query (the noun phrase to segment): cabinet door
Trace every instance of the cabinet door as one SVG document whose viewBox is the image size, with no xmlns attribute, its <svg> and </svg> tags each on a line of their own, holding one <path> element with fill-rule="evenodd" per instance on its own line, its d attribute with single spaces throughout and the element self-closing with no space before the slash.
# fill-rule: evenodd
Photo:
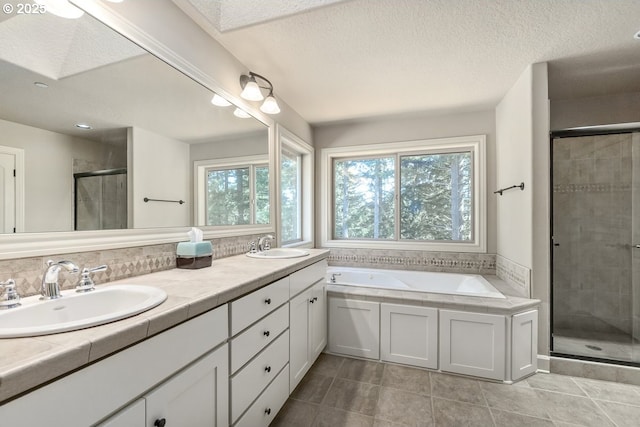
<svg viewBox="0 0 640 427">
<path fill-rule="evenodd" d="M 444 310 L 440 310 L 440 370 L 445 371 L 500 380 L 505 380 L 506 326 L 505 316 Z"/>
<path fill-rule="evenodd" d="M 336 298 L 329 298 L 329 332 L 328 347 L 331 352 L 379 360 L 379 303 L 366 301 L 348 300 Z"/>
<path fill-rule="evenodd" d="M 538 310 L 533 310 L 527 312 L 514 315 L 512 319 L 512 366 L 511 379 L 514 381 L 536 372 L 537 368 L 537 347 L 538 325 Z"/>
<path fill-rule="evenodd" d="M 309 324 L 310 330 L 311 362 L 312 364 L 325 347 L 327 342 L 327 315 L 326 292 L 326 285 L 323 280 L 313 286 L 311 295 L 313 302 L 311 309 L 311 318 Z"/>
<path fill-rule="evenodd" d="M 382 303 L 380 307 L 381 317 L 381 337 L 380 351 L 382 360 L 435 369 L 438 367 L 437 359 L 438 351 L 438 310 L 434 308 Z"/>
<path fill-rule="evenodd" d="M 146 426 L 153 427 L 157 420 L 166 419 L 166 427 L 179 426 L 207 427 L 216 426 L 225 426 L 229 425 L 228 404 L 228 346 L 225 344 L 207 355 L 186 369 L 159 386 L 145 396 L 147 409 Z"/>
<path fill-rule="evenodd" d="M 310 347 L 309 326 L 310 312 L 312 304 L 310 303 L 312 291 L 308 289 L 290 301 L 290 391 L 292 392 L 310 367 L 311 363 Z"/>
<path fill-rule="evenodd" d="M 234 427 L 267 427 L 273 420 L 286 401 L 289 395 L 288 387 L 289 385 L 289 370 L 287 366 L 279 372 L 277 376 L 238 421 Z"/>
<path fill-rule="evenodd" d="M 109 418 L 105 422 L 98 424 L 98 427 L 141 427 L 145 426 L 145 399 L 139 399 Z"/>
</svg>

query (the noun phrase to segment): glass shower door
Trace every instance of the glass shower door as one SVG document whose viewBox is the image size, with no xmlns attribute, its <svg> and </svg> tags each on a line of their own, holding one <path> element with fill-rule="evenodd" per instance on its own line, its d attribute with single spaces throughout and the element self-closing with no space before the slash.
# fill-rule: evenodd
<svg viewBox="0 0 640 427">
<path fill-rule="evenodd" d="M 638 291 L 634 273 L 640 265 L 640 233 L 634 209 L 636 204 L 640 209 L 640 198 L 635 197 L 640 179 L 640 172 L 635 171 L 640 162 L 635 159 L 638 155 L 638 136 L 630 133 L 554 137 L 552 141 L 553 238 L 552 281 L 552 353 L 587 359 L 632 363 L 639 361 L 633 340 L 638 338 Z"/>
</svg>

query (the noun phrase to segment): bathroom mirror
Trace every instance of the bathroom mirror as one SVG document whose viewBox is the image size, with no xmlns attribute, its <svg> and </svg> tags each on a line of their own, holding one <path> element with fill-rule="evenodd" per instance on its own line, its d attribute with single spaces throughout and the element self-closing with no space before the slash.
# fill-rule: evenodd
<svg viewBox="0 0 640 427">
<path fill-rule="evenodd" d="M 243 159 L 269 158 L 269 131 L 266 125 L 255 117 L 241 118 L 234 115 L 235 106 L 216 106 L 211 103 L 214 93 L 149 53 L 87 14 L 78 19 L 64 19 L 48 14 L 38 16 L 1 14 L 0 20 L 0 171 L 5 171 L 0 179 L 3 209 L 0 218 L 3 234 L 63 232 L 78 230 L 111 230 L 125 228 L 147 229 L 163 227 L 252 225 L 258 222 L 214 223 L 196 212 L 198 193 L 194 187 L 194 162 L 224 163 L 229 157 L 241 163 Z M 267 196 L 267 213 L 271 203 Z"/>
</svg>

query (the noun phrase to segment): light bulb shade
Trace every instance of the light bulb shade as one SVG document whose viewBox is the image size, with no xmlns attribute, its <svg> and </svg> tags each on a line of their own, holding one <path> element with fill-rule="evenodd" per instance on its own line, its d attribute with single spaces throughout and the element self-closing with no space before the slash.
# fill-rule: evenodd
<svg viewBox="0 0 640 427">
<path fill-rule="evenodd" d="M 233 113 L 234 115 L 235 116 L 239 118 L 249 118 L 252 116 L 245 111 L 239 108 L 236 108 Z"/>
<path fill-rule="evenodd" d="M 261 92 L 260 88 L 253 78 L 247 82 L 240 96 L 246 100 L 255 101 L 260 101 L 264 99 L 264 97 Z"/>
<path fill-rule="evenodd" d="M 68 19 L 77 19 L 84 15 L 84 11 L 78 8 L 66 0 L 35 0 L 36 3 L 41 5 L 45 7 L 47 13 L 50 13 L 57 16 Z"/>
<path fill-rule="evenodd" d="M 226 107 L 232 105 L 231 103 L 224 98 L 217 94 L 214 94 L 213 98 L 211 99 L 211 103 L 214 105 L 222 107 Z"/>
<path fill-rule="evenodd" d="M 276 99 L 275 98 L 271 93 L 264 101 L 260 108 L 261 111 L 267 114 L 279 114 L 281 111 Z"/>
</svg>

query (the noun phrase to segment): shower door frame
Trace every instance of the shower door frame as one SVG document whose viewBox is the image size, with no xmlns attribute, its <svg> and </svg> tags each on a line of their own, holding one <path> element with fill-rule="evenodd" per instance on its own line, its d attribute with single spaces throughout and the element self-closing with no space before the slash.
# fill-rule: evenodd
<svg viewBox="0 0 640 427">
<path fill-rule="evenodd" d="M 549 217 L 550 227 L 550 257 L 549 261 L 550 271 L 550 284 L 549 301 L 550 305 L 549 316 L 549 334 L 550 356 L 570 359 L 636 367 L 640 367 L 640 362 L 627 361 L 607 358 L 603 358 L 558 352 L 554 351 L 554 260 L 554 228 L 553 177 L 553 143 L 555 138 L 582 137 L 603 135 L 626 134 L 640 133 L 640 124 L 635 123 L 624 125 L 611 125 L 593 126 L 560 130 L 550 132 L 549 155 L 549 193 L 550 213 Z"/>
<path fill-rule="evenodd" d="M 73 173 L 74 183 L 74 230 L 77 231 L 78 223 L 78 180 L 82 178 L 93 177 L 100 177 L 105 176 L 120 175 L 122 174 L 127 175 L 127 168 L 117 168 L 113 169 L 109 169 L 87 172 Z"/>
</svg>

